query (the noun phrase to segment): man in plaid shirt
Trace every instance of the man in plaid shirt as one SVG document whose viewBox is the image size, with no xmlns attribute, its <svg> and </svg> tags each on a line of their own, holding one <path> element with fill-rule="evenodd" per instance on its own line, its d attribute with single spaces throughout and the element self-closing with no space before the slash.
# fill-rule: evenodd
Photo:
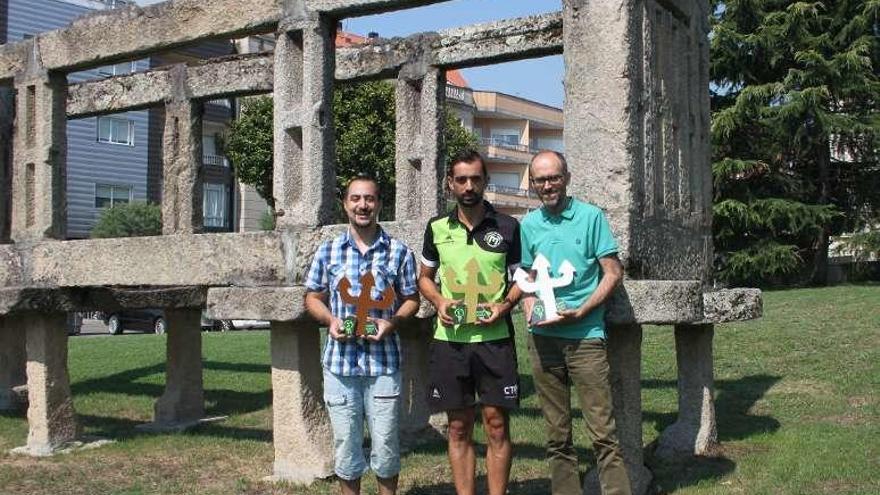
<svg viewBox="0 0 880 495">
<path fill-rule="evenodd" d="M 398 424 L 400 407 L 401 363 L 400 343 L 396 332 L 401 321 L 411 317 L 418 311 L 419 303 L 413 252 L 400 241 L 389 236 L 376 222 L 381 206 L 378 184 L 369 177 L 356 177 L 347 187 L 343 203 L 349 222 L 348 230 L 331 241 L 325 241 L 315 254 L 306 282 L 305 308 L 313 318 L 328 328 L 328 338 L 322 358 L 324 370 L 324 396 L 333 428 L 335 449 L 335 472 L 339 478 L 343 494 L 360 494 L 360 479 L 369 467 L 377 476 L 380 495 L 396 494 L 400 461 Z M 388 286 L 394 289 L 395 303 L 387 309 L 370 309 L 368 321 L 376 326 L 376 332 L 361 338 L 345 334 L 342 319 L 355 314 L 356 306 L 343 301 L 339 284 L 344 278 L 349 282 L 348 294 L 357 297 L 362 290 L 361 277 L 371 272 L 375 280 L 370 299 L 378 301 Z M 370 465 L 366 463 L 363 447 L 365 417 L 371 434 Z"/>
</svg>

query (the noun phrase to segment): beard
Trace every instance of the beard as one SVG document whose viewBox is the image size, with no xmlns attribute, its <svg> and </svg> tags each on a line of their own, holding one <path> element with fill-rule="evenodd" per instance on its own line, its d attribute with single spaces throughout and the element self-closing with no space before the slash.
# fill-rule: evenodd
<svg viewBox="0 0 880 495">
<path fill-rule="evenodd" d="M 457 198 L 457 202 L 462 206 L 471 207 L 481 203 L 483 199 L 482 194 L 473 193 L 461 195 Z"/>
</svg>

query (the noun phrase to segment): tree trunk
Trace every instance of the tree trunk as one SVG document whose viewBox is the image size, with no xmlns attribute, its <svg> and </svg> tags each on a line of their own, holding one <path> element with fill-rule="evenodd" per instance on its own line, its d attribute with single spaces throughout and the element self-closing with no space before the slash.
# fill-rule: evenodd
<svg viewBox="0 0 880 495">
<path fill-rule="evenodd" d="M 814 253 L 811 280 L 811 284 L 821 286 L 827 285 L 828 279 L 829 239 L 832 225 L 826 223 L 817 234 L 813 246 Z M 816 153 L 817 163 L 819 198 L 818 204 L 828 205 L 830 197 L 830 144 L 827 136 L 818 140 L 819 145 Z"/>
</svg>

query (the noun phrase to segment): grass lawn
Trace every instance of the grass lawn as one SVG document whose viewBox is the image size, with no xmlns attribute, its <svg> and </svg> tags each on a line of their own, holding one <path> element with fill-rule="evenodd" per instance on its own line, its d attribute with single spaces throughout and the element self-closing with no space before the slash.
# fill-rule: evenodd
<svg viewBox="0 0 880 495">
<path fill-rule="evenodd" d="M 880 286 L 872 285 L 765 292 L 765 317 L 759 321 L 716 326 L 715 343 L 716 402 L 721 450 L 720 457 L 663 464 L 646 455 L 656 475 L 654 492 L 684 494 L 880 494 Z M 99 449 L 44 459 L 10 456 L 7 450 L 25 443 L 28 428 L 23 415 L 0 415 L 0 494 L 231 494 L 311 494 L 338 493 L 333 482 L 318 482 L 308 488 L 264 483 L 260 480 L 271 472 L 272 460 L 268 332 L 204 333 L 204 360 L 207 415 L 229 415 L 228 419 L 185 434 L 142 434 L 133 427 L 151 419 L 153 404 L 164 388 L 164 337 L 149 335 L 127 335 L 113 338 L 79 337 L 70 339 L 69 363 L 76 410 L 87 434 L 115 439 L 116 443 Z M 675 357 L 671 327 L 645 327 L 643 351 L 644 442 L 649 445 L 676 418 Z M 530 378 L 526 352 L 522 347 L 520 369 L 523 380 L 523 405 L 513 416 L 515 451 L 510 494 L 545 494 L 549 492 L 543 450 L 543 424 Z M 444 446 L 435 442 L 404 456 L 400 492 L 407 495 L 453 493 Z M 593 465 L 583 422 L 578 420 L 576 438 L 587 467 Z M 375 493 L 375 483 L 368 475 L 364 493 Z"/>
</svg>

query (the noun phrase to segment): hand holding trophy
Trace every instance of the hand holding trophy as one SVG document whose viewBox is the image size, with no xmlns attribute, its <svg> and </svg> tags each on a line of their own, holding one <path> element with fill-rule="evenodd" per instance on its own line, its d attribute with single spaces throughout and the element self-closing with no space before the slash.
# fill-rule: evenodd
<svg viewBox="0 0 880 495">
<path fill-rule="evenodd" d="M 557 278 L 550 278 L 550 264 L 545 256 L 538 254 L 535 258 L 532 268 L 535 272 L 535 280 L 531 281 L 529 275 L 522 268 L 518 268 L 514 274 L 514 280 L 523 292 L 536 294 L 538 298 L 533 307 L 528 324 L 534 326 L 543 322 L 551 322 L 560 318 L 558 312 L 564 310 L 556 300 L 554 289 L 567 286 L 573 281 L 575 270 L 573 265 L 565 259 L 558 269 L 561 276 Z"/>
<path fill-rule="evenodd" d="M 344 334 L 363 338 L 369 335 L 374 335 L 378 332 L 375 323 L 368 319 L 369 311 L 373 309 L 385 310 L 391 307 L 395 299 L 395 293 L 393 287 L 389 286 L 382 292 L 381 299 L 377 301 L 373 300 L 371 294 L 376 281 L 371 271 L 360 276 L 360 293 L 357 297 L 351 294 L 351 283 L 346 277 L 342 278 L 337 286 L 341 299 L 347 304 L 356 305 L 355 315 L 346 317 L 343 321 L 342 327 Z"/>
</svg>

